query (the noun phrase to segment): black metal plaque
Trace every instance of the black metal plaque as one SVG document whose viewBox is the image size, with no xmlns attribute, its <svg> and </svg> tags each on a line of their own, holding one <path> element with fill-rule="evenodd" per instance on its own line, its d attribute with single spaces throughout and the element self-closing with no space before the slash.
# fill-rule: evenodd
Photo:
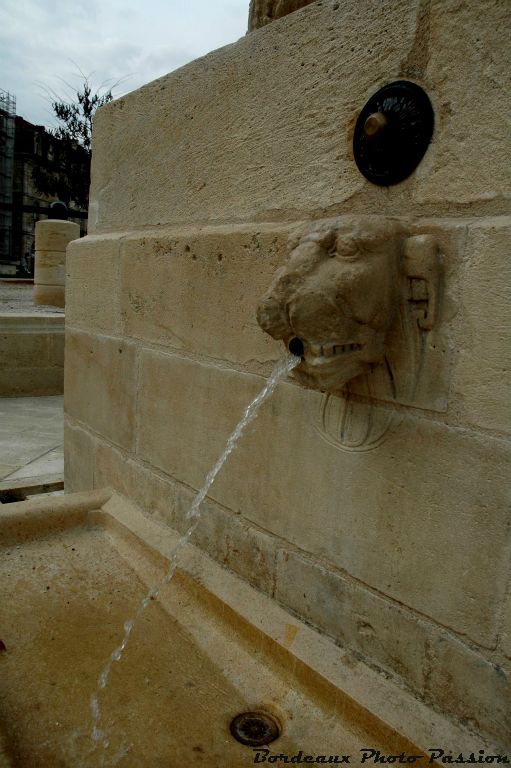
<svg viewBox="0 0 511 768">
<path fill-rule="evenodd" d="M 434 112 L 428 96 L 422 88 L 414 83 L 406 81 L 396 81 L 385 86 L 372 96 L 361 111 L 356 123 L 353 142 L 353 149 L 355 160 L 360 171 L 370 181 L 381 186 L 388 186 L 399 183 L 410 175 L 421 161 L 429 145 L 434 130 Z"/>
</svg>

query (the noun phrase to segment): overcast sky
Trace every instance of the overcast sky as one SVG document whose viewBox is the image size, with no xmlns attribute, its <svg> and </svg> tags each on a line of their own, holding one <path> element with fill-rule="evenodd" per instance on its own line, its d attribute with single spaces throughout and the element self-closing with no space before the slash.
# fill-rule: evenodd
<svg viewBox="0 0 511 768">
<path fill-rule="evenodd" d="M 17 113 L 34 124 L 55 125 L 48 88 L 65 99 L 71 92 L 67 84 L 78 87 L 82 79 L 77 68 L 89 76 L 93 86 L 112 85 L 119 80 L 123 82 L 114 89 L 114 96 L 119 96 L 177 68 L 203 54 L 234 41 L 246 33 L 249 0 L 118 0 L 0 0 L 0 89 L 15 94 L 17 101 Z"/>
</svg>

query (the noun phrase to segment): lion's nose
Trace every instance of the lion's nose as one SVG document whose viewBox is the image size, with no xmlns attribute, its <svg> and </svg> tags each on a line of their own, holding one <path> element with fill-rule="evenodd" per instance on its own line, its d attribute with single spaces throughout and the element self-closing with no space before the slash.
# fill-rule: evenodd
<svg viewBox="0 0 511 768">
<path fill-rule="evenodd" d="M 299 357 L 303 357 L 304 353 L 304 345 L 301 339 L 297 337 L 292 337 L 288 344 L 288 348 L 291 354 Z"/>
</svg>

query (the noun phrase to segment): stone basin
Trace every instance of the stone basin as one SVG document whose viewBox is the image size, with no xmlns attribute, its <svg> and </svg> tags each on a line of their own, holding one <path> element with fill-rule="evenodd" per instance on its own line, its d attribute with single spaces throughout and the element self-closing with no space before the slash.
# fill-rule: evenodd
<svg viewBox="0 0 511 768">
<path fill-rule="evenodd" d="M 471 743 L 464 731 L 431 711 L 387 678 L 369 668 L 188 543 L 182 551 L 174 578 L 140 616 L 121 661 L 113 666 L 107 689 L 101 693 L 102 725 L 111 745 L 91 751 L 89 699 L 108 657 L 121 640 L 123 623 L 133 616 L 148 587 L 162 579 L 179 534 L 149 518 L 122 497 L 107 491 L 94 491 L 4 505 L 0 509 L 0 589 L 4 597 L 0 606 L 0 721 L 1 725 L 0 766 L 27 768 L 92 766 L 210 766 L 235 768 L 254 764 L 255 752 L 234 740 L 228 727 L 236 714 L 256 710 L 270 713 L 282 726 L 281 736 L 268 747 L 270 754 L 352 755 L 350 764 L 360 765 L 360 749 L 371 748 L 386 754 L 418 754 L 437 745 L 453 748 Z"/>
</svg>

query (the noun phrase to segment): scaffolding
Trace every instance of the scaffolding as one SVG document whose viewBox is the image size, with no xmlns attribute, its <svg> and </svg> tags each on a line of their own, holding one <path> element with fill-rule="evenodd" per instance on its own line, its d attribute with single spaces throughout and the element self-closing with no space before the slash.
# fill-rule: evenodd
<svg viewBox="0 0 511 768">
<path fill-rule="evenodd" d="M 14 95 L 6 91 L 0 89 L 0 262 L 12 260 L 12 241 L 13 221 L 12 217 L 13 193 L 14 158 L 16 99 Z"/>
</svg>

